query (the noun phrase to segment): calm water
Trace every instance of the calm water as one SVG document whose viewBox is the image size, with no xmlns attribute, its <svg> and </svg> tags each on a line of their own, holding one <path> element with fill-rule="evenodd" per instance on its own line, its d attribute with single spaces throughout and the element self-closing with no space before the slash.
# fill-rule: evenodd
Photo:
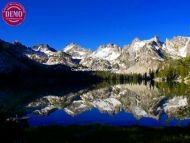
<svg viewBox="0 0 190 143">
<path fill-rule="evenodd" d="M 78 89 L 73 90 L 69 89 L 60 89 L 36 91 L 31 91 L 23 92 L 23 90 L 16 91 L 5 90 L 1 90 L 0 94 L 1 96 L 1 107 L 13 109 L 22 113 L 19 115 L 29 117 L 28 124 L 31 126 L 63 125 L 69 126 L 70 125 L 102 124 L 117 126 L 131 126 L 135 125 L 155 127 L 160 126 L 185 126 L 190 124 L 190 105 L 189 86 L 184 84 L 171 84 L 161 83 L 151 87 L 149 84 L 129 84 L 107 85 L 101 84 L 92 88 Z M 4 95 L 10 94 L 9 98 Z M 9 101 L 11 97 L 12 102 Z"/>
</svg>

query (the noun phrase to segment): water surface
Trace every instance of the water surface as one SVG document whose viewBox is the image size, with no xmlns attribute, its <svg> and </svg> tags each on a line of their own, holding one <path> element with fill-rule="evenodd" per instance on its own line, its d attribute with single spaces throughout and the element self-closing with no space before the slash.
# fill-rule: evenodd
<svg viewBox="0 0 190 143">
<path fill-rule="evenodd" d="M 72 91 L 65 93 L 59 94 L 49 94 L 43 95 L 37 98 L 26 104 L 24 108 L 27 113 L 26 116 L 29 117 L 28 124 L 31 126 L 63 125 L 67 126 L 72 125 L 103 124 L 117 126 L 131 126 L 136 125 L 153 127 L 166 126 L 185 126 L 190 123 L 189 104 L 189 89 L 187 85 L 161 83 L 154 86 L 147 84 L 124 84 L 101 86 L 96 86 L 93 88 L 89 88 L 83 89 L 76 91 Z"/>
</svg>

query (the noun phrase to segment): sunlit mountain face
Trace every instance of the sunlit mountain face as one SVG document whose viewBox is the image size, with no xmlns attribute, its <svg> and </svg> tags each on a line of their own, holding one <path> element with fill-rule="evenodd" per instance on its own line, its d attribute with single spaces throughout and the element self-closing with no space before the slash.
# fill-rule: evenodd
<svg viewBox="0 0 190 143">
<path fill-rule="evenodd" d="M 190 45 L 190 37 L 186 37 L 178 36 L 172 39 L 168 39 L 163 42 L 156 36 L 152 38 L 147 40 L 134 39 L 130 44 L 123 47 L 121 47 L 116 44 L 111 43 L 99 46 L 95 51 L 92 51 L 87 48 L 80 47 L 79 45 L 72 43 L 68 45 L 61 50 L 58 51 L 53 48 L 47 44 L 41 44 L 30 47 L 28 47 L 17 41 L 13 43 L 6 42 L 0 39 L 0 59 L 1 65 L 0 70 L 0 74 L 8 73 L 15 72 L 28 72 L 32 71 L 41 65 L 42 67 L 56 65 L 65 66 L 68 68 L 72 68 L 83 69 L 88 68 L 94 70 L 107 70 L 118 73 L 127 74 L 135 73 L 138 74 L 144 74 L 150 71 L 154 71 L 155 72 L 160 69 L 160 66 L 166 63 L 168 59 L 176 60 L 185 58 L 189 57 Z"/>
<path fill-rule="evenodd" d="M 81 124 L 96 124 L 94 123 L 113 125 L 131 125 L 154 126 L 170 126 L 185 125 L 190 122 L 190 115 L 188 111 L 189 107 L 189 96 L 181 95 L 170 95 L 169 93 L 163 92 L 164 90 L 159 88 L 155 86 L 140 84 L 142 85 L 134 84 L 121 84 L 117 85 L 112 85 L 100 88 L 88 89 L 79 90 L 78 92 L 71 92 L 67 94 L 56 96 L 58 95 L 47 95 L 37 99 L 31 102 L 25 106 L 25 110 L 29 111 L 27 115 L 30 118 L 28 122 L 32 126 L 36 126 L 58 124 L 66 125 Z M 166 87 L 165 90 L 168 90 Z"/>
</svg>

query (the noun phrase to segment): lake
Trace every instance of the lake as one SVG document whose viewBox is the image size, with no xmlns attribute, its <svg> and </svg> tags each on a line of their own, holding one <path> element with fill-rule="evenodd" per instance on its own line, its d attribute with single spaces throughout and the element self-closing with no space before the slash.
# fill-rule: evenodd
<svg viewBox="0 0 190 143">
<path fill-rule="evenodd" d="M 185 84 L 173 83 L 157 83 L 153 85 L 149 83 L 134 84 L 130 83 L 116 84 L 111 84 L 104 83 L 100 84 L 87 87 L 83 87 L 81 88 L 77 87 L 38 89 L 39 90 L 25 89 L 5 89 L 7 88 L 0 89 L 0 107 L 2 107 L 3 111 L 9 112 L 8 116 L 13 117 L 17 115 L 19 117 L 28 117 L 27 124 L 30 126 L 38 126 L 61 125 L 67 126 L 74 125 L 102 124 L 114 126 L 133 126 L 135 125 L 151 127 L 174 126 L 187 126 L 190 122 L 190 105 L 189 86 Z"/>
</svg>

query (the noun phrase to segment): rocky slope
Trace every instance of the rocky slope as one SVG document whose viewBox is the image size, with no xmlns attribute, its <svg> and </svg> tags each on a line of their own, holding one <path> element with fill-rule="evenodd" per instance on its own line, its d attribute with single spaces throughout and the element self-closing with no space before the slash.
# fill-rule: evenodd
<svg viewBox="0 0 190 143">
<path fill-rule="evenodd" d="M 40 45 L 33 46 L 31 50 L 33 52 L 26 52 L 26 55 L 30 58 L 34 60 L 43 64 L 52 65 L 61 64 L 66 65 L 72 67 L 76 67 L 76 65 L 74 61 L 72 61 L 72 57 L 64 52 L 60 51 L 57 51 L 49 46 L 49 45 L 44 44 L 40 44 Z"/>
<path fill-rule="evenodd" d="M 178 58 L 190 56 L 190 37 L 185 37 L 177 36 L 179 37 L 175 37 L 172 39 L 170 41 L 168 38 L 163 46 L 163 49 L 167 55 L 175 59 Z"/>
<path fill-rule="evenodd" d="M 6 74 L 21 73 L 29 71 L 31 71 L 31 69 L 29 65 L 25 63 L 27 63 L 30 62 L 24 54 L 28 49 L 20 43 L 18 42 L 14 42 L 13 44 L 6 42 L 2 40 L 0 40 L 0 74 Z M 31 63 L 32 65 L 32 62 Z"/>
<path fill-rule="evenodd" d="M 10 43 L 0 40 L 0 76 L 4 78 L 16 78 L 20 79 L 21 77 L 24 78 L 38 78 L 38 77 L 42 78 L 46 77 L 46 79 L 51 78 L 48 76 L 55 77 L 61 77 L 66 79 L 71 80 L 71 77 L 75 79 L 75 75 L 77 80 L 79 78 L 83 79 L 92 77 L 93 76 L 89 73 L 72 72 L 71 68 L 75 68 L 77 65 L 72 60 L 71 56 L 63 52 L 57 52 L 55 51 L 47 52 L 48 50 L 46 49 L 46 52 L 42 52 L 44 47 L 40 46 L 39 50 L 34 50 L 31 48 L 25 46 L 18 42 Z"/>
<path fill-rule="evenodd" d="M 128 45 L 124 48 L 123 49 L 116 45 L 112 44 L 110 44 L 102 46 L 90 55 L 83 59 L 81 62 L 82 65 L 88 67 L 88 68 L 97 69 L 101 70 L 110 69 L 119 73 L 143 73 L 141 74 L 151 71 L 155 71 L 158 67 L 160 63 L 164 60 L 164 57 L 162 49 L 162 42 L 157 38 L 159 37 L 155 37 L 149 40 L 141 41 L 139 39 L 135 39 L 130 45 Z"/>
<path fill-rule="evenodd" d="M 164 61 L 164 56 L 162 48 L 162 41 L 161 43 L 158 37 L 155 37 L 149 40 L 141 41 L 138 39 L 134 40 L 131 45 L 130 45 L 124 49 L 126 54 L 129 56 L 129 60 L 127 61 L 128 65 L 128 67 L 126 70 L 127 73 L 139 73 L 143 74 L 144 73 L 148 73 L 151 71 L 156 71 L 158 68 L 160 63 Z"/>
<path fill-rule="evenodd" d="M 93 70 L 97 70 L 99 71 L 108 69 L 112 69 L 113 68 L 112 64 L 114 61 L 115 60 L 121 55 L 122 50 L 119 46 L 112 44 L 107 44 L 109 45 L 104 45 L 99 47 L 98 49 L 88 56 L 81 60 L 80 64 L 84 66 L 85 67 L 92 68 Z"/>
</svg>

